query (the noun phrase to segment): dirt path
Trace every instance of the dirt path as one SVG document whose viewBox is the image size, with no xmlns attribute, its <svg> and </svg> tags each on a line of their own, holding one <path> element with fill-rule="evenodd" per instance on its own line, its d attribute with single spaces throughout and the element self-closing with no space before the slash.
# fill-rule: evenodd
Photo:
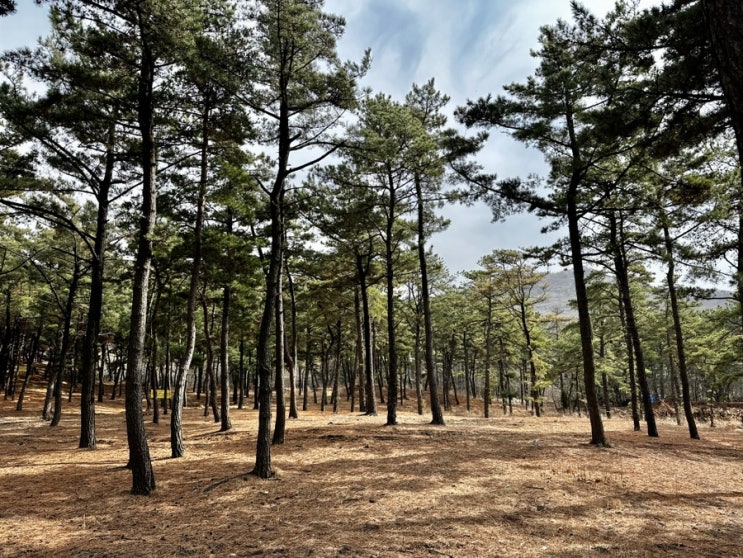
<svg viewBox="0 0 743 558">
<path fill-rule="evenodd" d="M 400 426 L 383 427 L 384 417 L 308 412 L 288 424 L 287 443 L 272 450 L 278 478 L 266 481 L 245 475 L 252 468 L 257 420 L 256 410 L 232 411 L 234 430 L 224 434 L 194 406 L 184 413 L 187 457 L 170 460 L 168 416 L 148 429 L 158 489 L 149 497 L 129 496 L 130 473 L 121 467 L 127 459 L 122 402 L 106 402 L 97 406 L 98 450 L 78 450 L 79 414 L 68 405 L 60 427 L 51 428 L 39 418 L 41 392 L 33 391 L 22 413 L 16 413 L 14 402 L 0 400 L 0 555 L 13 557 L 308 556 L 388 557 L 407 556 L 499 557 L 504 556 L 743 556 L 743 430 L 735 425 L 701 428 L 702 441 L 690 441 L 683 427 L 661 420 L 658 440 L 632 431 L 631 422 L 622 418 L 604 421 L 612 447 L 604 450 L 587 445 L 589 422 L 584 418 L 514 416 L 485 419 L 461 411 L 447 417 L 448 427 L 433 427 L 406 407 L 398 414 Z"/>
</svg>

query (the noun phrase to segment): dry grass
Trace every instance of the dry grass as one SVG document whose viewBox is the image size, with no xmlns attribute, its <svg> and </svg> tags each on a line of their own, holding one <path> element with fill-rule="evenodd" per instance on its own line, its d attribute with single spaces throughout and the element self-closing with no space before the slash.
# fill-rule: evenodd
<svg viewBox="0 0 743 558">
<path fill-rule="evenodd" d="M 400 426 L 383 427 L 384 418 L 310 411 L 288 425 L 286 444 L 272 449 L 277 478 L 265 481 L 245 474 L 252 468 L 257 418 L 255 410 L 232 411 L 234 430 L 224 434 L 195 407 L 185 410 L 186 458 L 169 459 L 169 418 L 147 426 L 158 488 L 150 497 L 130 496 L 130 472 L 121 467 L 127 460 L 122 403 L 117 401 L 97 405 L 98 450 L 78 450 L 79 414 L 69 406 L 59 427 L 51 428 L 39 418 L 41 392 L 32 391 L 21 414 L 10 401 L 0 401 L 0 553 L 4 556 L 126 557 L 135 556 L 347 556 L 351 557 L 436 556 L 476 557 L 489 556 L 743 556 L 743 479 L 742 430 L 737 424 L 701 429 L 702 441 L 689 441 L 685 429 L 662 421 L 658 440 L 634 431 L 624 417 L 604 421 L 613 447 L 604 449 L 587 445 L 589 424 L 586 418 L 513 416 L 484 419 L 459 409 L 447 418 L 447 427 L 433 427 L 405 406 L 399 414 Z"/>
</svg>

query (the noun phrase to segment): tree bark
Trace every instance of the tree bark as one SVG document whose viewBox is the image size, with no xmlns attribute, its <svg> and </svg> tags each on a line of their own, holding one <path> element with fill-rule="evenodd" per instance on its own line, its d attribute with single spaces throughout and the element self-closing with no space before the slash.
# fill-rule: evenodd
<svg viewBox="0 0 743 558">
<path fill-rule="evenodd" d="M 211 408 L 214 422 L 217 423 L 221 421 L 219 405 L 217 399 L 217 376 L 215 368 L 213 343 L 212 340 L 212 323 L 205 293 L 202 293 L 201 301 L 202 305 L 204 332 L 204 337 L 206 349 L 206 361 L 204 366 L 207 376 L 208 387 L 207 394 L 205 398 L 205 417 L 208 413 L 208 408 Z"/>
<path fill-rule="evenodd" d="M 71 339 L 71 323 L 74 306 L 74 301 L 79 283 L 80 273 L 80 261 L 75 254 L 75 260 L 74 267 L 66 304 L 61 347 L 60 352 L 58 357 L 59 361 L 56 373 L 56 378 L 54 382 L 54 411 L 50 426 L 57 426 L 61 420 L 62 408 L 62 385 L 67 357 L 70 349 Z"/>
<path fill-rule="evenodd" d="M 588 298 L 585 281 L 577 205 L 577 191 L 579 181 L 575 175 L 571 180 L 567 196 L 568 206 L 567 211 L 570 249 L 573 268 L 579 324 L 587 409 L 591 426 L 591 445 L 609 446 L 605 434 L 596 391 L 596 373 L 592 342 L 592 332 L 589 309 Z"/>
<path fill-rule="evenodd" d="M 743 168 L 743 35 L 741 31 L 741 21 L 743 21 L 743 4 L 738 0 L 702 0 L 702 5 L 718 72 L 736 142 L 739 166 Z M 739 324 L 743 330 L 743 173 L 739 173 L 741 182 L 737 200 L 738 228 L 736 271 L 735 277 L 736 295 L 739 308 Z M 740 348 L 743 355 L 743 341 Z"/>
<path fill-rule="evenodd" d="M 231 430 L 232 426 L 230 416 L 229 353 L 229 317 L 231 298 L 231 288 L 229 284 L 224 286 L 223 291 L 223 297 L 220 342 L 220 369 L 221 375 L 220 380 L 220 431 L 224 432 Z"/>
<path fill-rule="evenodd" d="M 79 448 L 94 449 L 96 444 L 95 425 L 95 408 L 94 389 L 97 359 L 97 347 L 103 308 L 104 264 L 108 226 L 109 194 L 112 182 L 115 162 L 114 152 L 115 138 L 115 121 L 110 123 L 106 147 L 105 168 L 103 179 L 99 183 L 96 197 L 97 205 L 96 231 L 92 258 L 90 292 L 86 330 L 82 349 L 81 368 L 81 427 Z"/>
<path fill-rule="evenodd" d="M 675 280 L 675 266 L 673 244 L 666 219 L 662 219 L 666 255 L 667 271 L 666 276 L 669 293 L 676 343 L 676 348 L 678 363 L 678 369 L 681 382 L 684 413 L 686 418 L 690 439 L 700 439 L 693 412 L 690 393 L 688 371 L 685 347 Z"/>
<path fill-rule="evenodd" d="M 644 354 L 634 312 L 631 296 L 625 255 L 623 248 L 623 240 L 615 214 L 611 213 L 609 217 L 611 240 L 615 270 L 625 312 L 627 327 L 633 346 L 638 380 L 649 437 L 658 437 L 658 432 L 652 405 L 644 358 Z"/>
<path fill-rule="evenodd" d="M 356 374 L 358 381 L 358 391 L 359 411 L 366 413 L 365 390 L 365 374 L 363 340 L 362 315 L 360 295 L 360 288 L 356 288 L 354 292 L 355 328 L 355 364 Z M 351 412 L 354 411 L 352 402 Z"/>
<path fill-rule="evenodd" d="M 183 437 L 182 416 L 184 404 L 188 372 L 191 366 L 196 343 L 196 310 L 202 261 L 203 241 L 203 227 L 208 176 L 209 114 L 210 110 L 208 99 L 205 99 L 202 115 L 202 140 L 200 150 L 200 173 L 194 227 L 192 259 L 188 298 L 186 304 L 186 346 L 179 361 L 172 393 L 173 398 L 170 427 L 171 458 L 178 458 L 185 455 L 185 448 Z"/>
<path fill-rule="evenodd" d="M 290 396 L 289 411 L 289 418 L 294 419 L 299 419 L 298 411 L 296 386 L 298 371 L 298 347 L 297 324 L 297 311 L 296 298 L 293 279 L 289 271 L 287 261 L 286 266 L 287 283 L 289 290 L 291 309 L 291 329 L 290 342 L 287 344 L 285 340 L 285 354 L 289 371 Z"/>
<path fill-rule="evenodd" d="M 420 176 L 416 175 L 415 180 L 417 207 L 418 256 L 421 276 L 421 287 L 424 321 L 424 354 L 429 386 L 430 402 L 432 416 L 431 425 L 446 425 L 439 400 L 437 380 L 435 373 L 433 350 L 433 329 L 431 313 L 430 292 L 428 281 L 427 264 L 425 250 L 424 203 Z"/>
<path fill-rule="evenodd" d="M 377 416 L 377 410 L 374 380 L 374 366 L 372 344 L 372 326 L 368 295 L 368 276 L 371 257 L 367 256 L 366 262 L 363 261 L 364 256 L 358 253 L 356 255 L 356 266 L 359 279 L 363 316 L 364 366 L 366 392 L 365 409 L 366 415 L 371 416 Z"/>
<path fill-rule="evenodd" d="M 282 282 L 280 278 L 277 284 L 275 326 L 275 346 L 274 373 L 276 405 L 276 418 L 272 441 L 274 445 L 284 443 L 286 423 L 286 408 L 284 391 L 284 363 L 285 339 L 284 316 L 283 293 Z"/>
<path fill-rule="evenodd" d="M 156 151 L 154 135 L 154 109 L 153 90 L 155 75 L 155 61 L 151 47 L 149 21 L 151 14 L 145 12 L 146 6 L 139 3 L 136 7 L 141 43 L 138 95 L 138 120 L 142 140 L 141 151 L 143 176 L 142 201 L 137 250 L 134 272 L 129 341 L 127 354 L 126 395 L 125 401 L 129 464 L 132 471 L 132 494 L 149 495 L 155 488 L 155 481 L 144 424 L 141 402 L 143 394 L 143 372 L 147 302 L 152 254 L 152 234 L 156 219 Z"/>
</svg>

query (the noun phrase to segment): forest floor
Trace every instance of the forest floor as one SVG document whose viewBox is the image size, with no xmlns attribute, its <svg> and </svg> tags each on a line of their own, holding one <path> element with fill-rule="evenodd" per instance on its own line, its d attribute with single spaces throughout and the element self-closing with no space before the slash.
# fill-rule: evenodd
<svg viewBox="0 0 743 558">
<path fill-rule="evenodd" d="M 739 422 L 700 426 L 701 441 L 691 441 L 685 428 L 663 418 L 658 439 L 633 431 L 631 421 L 621 415 L 604 421 L 611 448 L 589 446 L 589 424 L 587 418 L 552 416 L 533 418 L 521 410 L 487 419 L 460 406 L 446 414 L 447 427 L 429 426 L 429 417 L 415 414 L 412 400 L 398 411 L 399 426 L 386 427 L 383 405 L 377 417 L 311 410 L 288 422 L 285 444 L 271 448 L 276 477 L 266 481 L 247 474 L 253 467 L 257 426 L 257 411 L 232 409 L 233 430 L 225 434 L 194 405 L 183 413 L 187 456 L 169 459 L 169 415 L 154 424 L 146 417 L 157 487 L 150 497 L 130 495 L 131 473 L 122 466 L 128 461 L 122 400 L 97 403 L 97 450 L 78 450 L 79 420 L 78 400 L 66 405 L 61 425 L 52 429 L 40 417 L 42 391 L 31 390 L 20 413 L 12 401 L 0 401 L 0 555 L 36 557 L 301 556 L 331 557 L 640 556 L 743 556 L 743 430 Z"/>
</svg>

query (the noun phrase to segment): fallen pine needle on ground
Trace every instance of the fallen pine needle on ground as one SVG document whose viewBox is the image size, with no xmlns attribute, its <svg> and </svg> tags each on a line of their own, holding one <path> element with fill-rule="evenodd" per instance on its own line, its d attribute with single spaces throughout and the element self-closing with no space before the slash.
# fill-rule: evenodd
<svg viewBox="0 0 743 558">
<path fill-rule="evenodd" d="M 265 481 L 248 474 L 254 463 L 258 411 L 232 408 L 233 430 L 224 434 L 193 400 L 184 413 L 186 457 L 170 459 L 169 415 L 161 415 L 159 425 L 146 418 L 157 488 L 150 497 L 130 496 L 131 475 L 128 469 L 123 400 L 97 403 L 97 450 L 78 450 L 79 403 L 67 404 L 60 426 L 52 428 L 40 418 L 42 391 L 31 389 L 22 412 L 15 412 L 15 402 L 0 401 L 0 552 L 5 557 L 315 556 L 384 557 L 411 556 L 493 557 L 552 556 L 714 556 L 743 556 L 743 431 L 740 424 L 700 425 L 701 441 L 689 440 L 686 427 L 661 419 L 659 439 L 632 430 L 632 422 L 622 416 L 604 420 L 611 448 L 589 446 L 589 423 L 586 417 L 551 415 L 535 418 L 519 408 L 512 416 L 482 418 L 481 408 L 454 407 L 444 427 L 429 425 L 430 417 L 416 415 L 409 401 L 398 412 L 399 425 L 387 428 L 383 411 L 376 418 L 346 411 L 338 414 L 311 409 L 288 423 L 285 444 L 271 447 L 276 477 Z"/>
</svg>

